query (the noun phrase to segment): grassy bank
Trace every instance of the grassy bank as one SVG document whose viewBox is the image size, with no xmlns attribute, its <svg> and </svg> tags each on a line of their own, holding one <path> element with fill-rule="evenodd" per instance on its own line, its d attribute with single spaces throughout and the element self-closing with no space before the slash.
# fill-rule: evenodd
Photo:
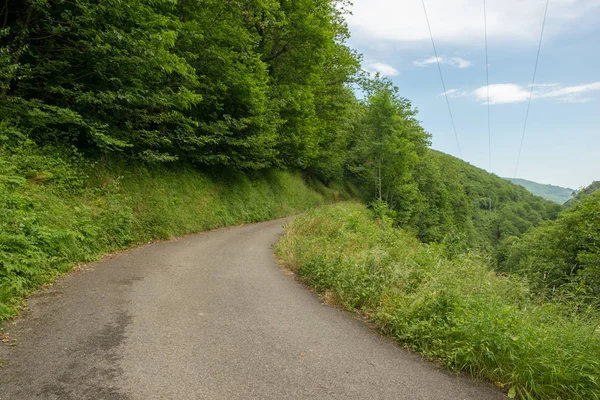
<svg viewBox="0 0 600 400">
<path fill-rule="evenodd" d="M 531 296 L 526 283 L 509 276 L 499 276 L 488 267 L 486 259 L 472 254 L 456 256 L 449 260 L 446 248 L 422 245 L 412 234 L 390 227 L 385 217 L 377 218 L 362 205 L 342 204 L 322 208 L 297 218 L 291 223 L 276 250 L 281 261 L 299 274 L 329 298 L 348 309 L 362 312 L 401 343 L 435 359 L 442 360 L 453 370 L 464 371 L 488 380 L 506 389 L 510 397 L 544 399 L 600 399 L 600 334 L 597 314 L 580 310 L 576 314 L 566 303 L 546 302 Z"/>
<path fill-rule="evenodd" d="M 0 320 L 6 319 L 15 313 L 23 296 L 80 262 L 96 260 L 103 254 L 155 239 L 164 239 L 223 226 L 240 224 L 278 218 L 311 208 L 340 196 L 341 192 L 321 186 L 318 192 L 307 186 L 299 174 L 275 170 L 271 170 L 249 174 L 225 170 L 200 171 L 179 165 L 146 167 L 139 164 L 129 165 L 103 160 L 92 161 L 55 150 L 43 150 L 26 146 L 17 150 L 0 151 Z"/>
</svg>

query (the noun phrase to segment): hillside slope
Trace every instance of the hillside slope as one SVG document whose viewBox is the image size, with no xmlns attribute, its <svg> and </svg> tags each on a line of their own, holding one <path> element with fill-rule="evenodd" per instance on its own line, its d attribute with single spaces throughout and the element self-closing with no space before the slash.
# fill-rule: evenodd
<svg viewBox="0 0 600 400">
<path fill-rule="evenodd" d="M 533 194 L 554 202 L 558 204 L 563 204 L 572 198 L 573 194 L 577 190 L 548 184 L 542 184 L 524 179 L 514 178 L 505 178 L 513 183 L 524 187 Z"/>
<path fill-rule="evenodd" d="M 586 196 L 589 196 L 600 189 L 600 181 L 594 181 L 593 183 L 579 191 L 574 197 L 565 203 L 566 206 L 572 206 Z"/>
<path fill-rule="evenodd" d="M 423 214 L 437 216 L 429 219 L 444 227 L 445 235 L 441 242 L 451 246 L 459 246 L 458 250 L 465 250 L 469 247 L 493 249 L 504 237 L 518 236 L 545 220 L 551 220 L 556 218 L 562 207 L 532 194 L 521 186 L 513 184 L 499 177 L 452 156 L 431 149 L 423 162 L 432 174 L 422 186 L 422 191 L 428 195 L 429 207 Z M 422 223 L 428 219 L 423 217 L 416 224 Z"/>
<path fill-rule="evenodd" d="M 67 155 L 60 155 L 60 151 L 31 148 L 17 152 L 0 152 L 0 321 L 14 313 L 21 297 L 79 262 L 94 260 L 106 253 L 158 239 L 167 239 L 177 236 L 229 225 L 236 225 L 278 218 L 292 214 L 323 204 L 328 196 L 333 200 L 341 193 L 321 186 L 321 194 L 309 188 L 299 174 L 277 170 L 245 173 L 224 169 L 203 171 L 186 166 L 128 164 L 108 159 L 91 160 Z"/>
</svg>

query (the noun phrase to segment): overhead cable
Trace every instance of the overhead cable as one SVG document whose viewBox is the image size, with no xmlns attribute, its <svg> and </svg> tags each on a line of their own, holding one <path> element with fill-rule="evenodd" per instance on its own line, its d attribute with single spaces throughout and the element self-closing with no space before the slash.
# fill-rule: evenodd
<svg viewBox="0 0 600 400">
<path fill-rule="evenodd" d="M 515 169 L 514 178 L 518 177 L 517 176 L 519 166 L 526 132 L 530 109 L 532 98 L 533 91 L 534 89 L 539 60 L 543 38 L 549 4 L 549 0 L 546 0 L 546 4 L 543 18 L 542 25 L 537 53 L 532 81 L 530 88 L 528 103 L 526 112 L 524 125 L 518 154 L 517 161 Z"/>
<path fill-rule="evenodd" d="M 449 100 L 448 95 L 441 68 L 440 62 L 434 40 L 428 15 L 425 4 L 425 0 L 422 1 L 423 8 L 427 24 L 436 61 L 445 98 L 452 125 L 453 131 L 455 136 L 458 149 L 461 158 L 463 158 L 462 152 L 458 136 L 455 125 L 454 119 Z"/>
</svg>

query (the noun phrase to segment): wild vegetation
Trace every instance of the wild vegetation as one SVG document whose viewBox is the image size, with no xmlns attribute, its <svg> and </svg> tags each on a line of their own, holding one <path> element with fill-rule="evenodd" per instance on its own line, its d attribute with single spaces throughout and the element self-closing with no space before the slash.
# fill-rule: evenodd
<svg viewBox="0 0 600 400">
<path fill-rule="evenodd" d="M 92 166 L 88 160 L 68 154 L 59 156 L 27 147 L 11 153 L 0 153 L 0 298 L 0 319 L 5 319 L 15 312 L 19 298 L 79 262 L 95 260 L 103 254 L 153 240 L 170 238 L 222 226 L 249 223 L 277 218 L 303 211 L 321 204 L 343 198 L 344 191 L 320 187 L 320 193 L 308 187 L 298 174 L 276 170 L 265 170 L 247 175 L 231 170 L 213 170 L 199 171 L 186 166 L 144 165 L 98 160 Z"/>
<path fill-rule="evenodd" d="M 587 304 L 593 304 L 600 310 L 600 192 L 588 190 L 591 195 L 582 195 L 554 221 L 548 221 L 525 233 L 522 238 L 509 237 L 502 243 L 499 253 L 501 270 L 507 272 L 527 277 L 532 287 L 547 297 L 565 298 Z"/>
<path fill-rule="evenodd" d="M 349 269 L 347 275 L 322 286 L 343 283 L 343 295 L 361 296 L 347 304 L 370 312 L 383 305 L 363 304 L 363 291 L 392 290 L 382 300 L 408 299 L 423 288 L 414 304 L 400 302 L 386 313 L 417 313 L 396 323 L 377 317 L 385 328 L 424 351 L 451 361 L 452 366 L 499 380 L 525 396 L 536 393 L 572 396 L 568 383 L 581 392 L 599 397 L 590 377 L 598 376 L 598 358 L 589 358 L 598 333 L 590 329 L 588 311 L 598 293 L 598 196 L 573 199 L 570 210 L 535 196 L 523 188 L 445 154 L 430 150 L 430 135 L 422 128 L 412 105 L 388 79 L 363 74 L 360 55 L 346 45 L 349 34 L 344 20 L 345 0 L 119 0 L 91 1 L 6 0 L 0 4 L 0 305 L 0 319 L 10 315 L 23 295 L 72 265 L 133 244 L 219 226 L 275 218 L 348 196 L 369 205 L 386 223 L 384 229 L 368 219 L 363 209 L 341 207 L 372 232 L 364 237 L 366 247 L 347 248 L 360 253 L 353 268 L 365 275 L 367 266 L 381 272 L 371 289 Z M 336 274 L 339 268 L 351 268 L 339 257 L 319 261 L 319 274 Z M 369 263 L 388 252 L 404 262 L 378 270 Z M 548 348 L 556 350 L 565 364 L 555 365 L 549 350 L 541 351 L 541 326 L 548 330 Z M 319 250 L 317 240 L 306 256 L 327 257 L 329 235 Z M 515 355 L 530 352 L 531 369 L 525 369 Z M 312 214 L 311 218 L 340 219 L 342 215 Z M 355 240 L 343 229 L 334 240 Z M 460 320 L 460 311 L 473 310 L 472 319 Z M 572 354 L 553 342 L 574 345 Z M 378 248 L 372 240 L 382 237 L 386 248 Z M 591 339 L 576 344 L 585 331 Z M 435 293 L 450 292 L 452 301 Z M 506 275 L 495 276 L 489 266 Z M 457 320 L 448 323 L 446 313 Z M 563 312 L 570 307 L 576 316 Z"/>
<path fill-rule="evenodd" d="M 353 311 L 359 311 L 404 345 L 446 363 L 452 370 L 463 371 L 487 379 L 506 390 L 510 398 L 541 399 L 600 399 L 600 382 L 597 377 L 600 370 L 600 340 L 597 310 L 565 301 L 550 301 L 534 294 L 526 281 L 512 275 L 499 275 L 490 268 L 488 257 L 469 252 L 449 257 L 445 248 L 437 244 L 425 245 L 409 232 L 393 228 L 388 209 L 383 204 L 370 210 L 359 204 L 342 204 L 324 208 L 296 217 L 275 250 L 283 264 L 295 271 L 324 295 L 326 299 Z"/>
</svg>

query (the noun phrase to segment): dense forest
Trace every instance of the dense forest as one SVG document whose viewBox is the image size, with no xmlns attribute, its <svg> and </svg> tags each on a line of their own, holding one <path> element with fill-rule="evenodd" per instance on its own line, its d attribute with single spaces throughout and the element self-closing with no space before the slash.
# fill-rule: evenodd
<svg viewBox="0 0 600 400">
<path fill-rule="evenodd" d="M 412 229 L 424 243 L 437 242 L 447 247 L 450 254 L 474 250 L 494 254 L 497 265 L 516 257 L 507 255 L 506 239 L 515 240 L 542 222 L 556 219 L 563 208 L 528 193 L 525 189 L 454 158 L 429 149 L 430 135 L 421 127 L 414 108 L 387 79 L 362 72 L 360 55 L 346 45 L 349 34 L 344 18 L 347 2 L 324 0 L 263 0 L 245 1 L 195 0 L 69 1 L 7 0 L 1 8 L 0 53 L 0 150 L 7 161 L 20 153 L 18 164 L 4 165 L 30 183 L 48 181 L 43 165 L 56 164 L 58 158 L 82 164 L 125 162 L 141 165 L 168 165 L 172 168 L 225 169 L 248 173 L 273 168 L 300 171 L 309 179 L 326 184 L 348 182 L 357 188 L 358 196 L 368 204 L 385 204 L 396 225 Z M 15 179 L 5 175 L 4 189 L 17 185 Z M 11 212 L 11 204 L 3 204 L 5 214 Z M 31 164 L 41 165 L 35 173 Z M 23 161 L 30 155 L 35 161 Z"/>
<path fill-rule="evenodd" d="M 11 150 L 29 143 L 42 147 L 61 147 L 91 159 L 108 156 L 149 163 L 174 163 L 253 170 L 274 167 L 300 169 L 326 183 L 348 178 L 359 183 L 367 201 L 386 201 L 394 211 L 399 224 L 415 226 L 424 241 L 441 241 L 449 234 L 466 234 L 470 244 L 500 240 L 507 231 L 521 233 L 533 224 L 556 215 L 556 210 L 526 193 L 428 150 L 429 136 L 420 126 L 412 106 L 387 79 L 365 77 L 360 71 L 360 56 L 344 44 L 349 35 L 344 20 L 344 3 L 325 0 L 283 1 L 129 1 L 125 4 L 117 0 L 101 2 L 6 1 L 2 12 L 1 51 L 2 95 L 0 105 L 3 117 L 0 129 L 3 150 Z M 489 222 L 477 211 L 491 207 L 498 212 L 515 214 L 515 220 L 502 227 L 499 219 Z M 365 94 L 364 99 L 355 97 L 357 90 Z M 515 202 L 512 210 L 503 206 Z"/>
</svg>

